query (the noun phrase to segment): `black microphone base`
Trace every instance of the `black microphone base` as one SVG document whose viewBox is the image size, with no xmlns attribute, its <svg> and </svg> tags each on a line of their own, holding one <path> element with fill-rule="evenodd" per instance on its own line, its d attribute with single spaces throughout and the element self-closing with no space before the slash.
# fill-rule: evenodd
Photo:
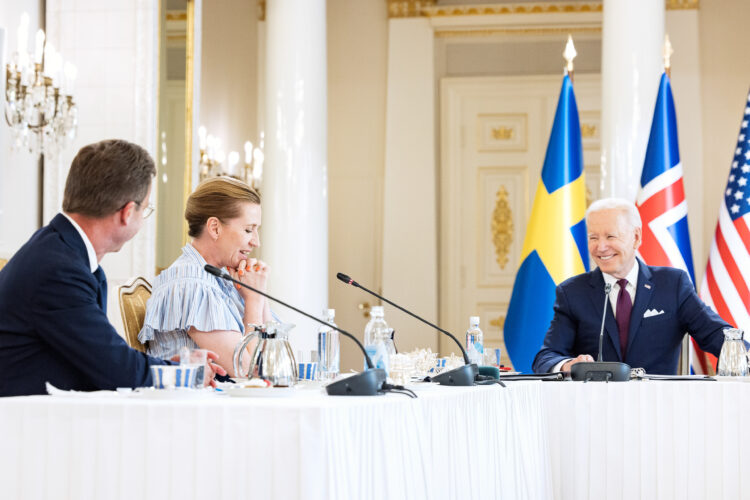
<svg viewBox="0 0 750 500">
<path fill-rule="evenodd" d="M 386 372 L 382 369 L 368 369 L 362 372 L 331 383 L 326 386 L 326 391 L 328 395 L 335 396 L 367 396 L 378 395 L 382 387 L 386 380 Z"/>
<path fill-rule="evenodd" d="M 473 386 L 478 373 L 478 369 L 477 365 L 472 363 L 473 364 L 463 365 L 448 371 L 443 372 L 431 378 L 432 381 L 441 385 L 458 386 Z"/>
<path fill-rule="evenodd" d="M 615 382 L 630 381 L 630 368 L 628 364 L 620 362 L 582 362 L 572 365 L 570 374 L 573 381 L 603 381 L 607 382 L 611 381 Z"/>
</svg>

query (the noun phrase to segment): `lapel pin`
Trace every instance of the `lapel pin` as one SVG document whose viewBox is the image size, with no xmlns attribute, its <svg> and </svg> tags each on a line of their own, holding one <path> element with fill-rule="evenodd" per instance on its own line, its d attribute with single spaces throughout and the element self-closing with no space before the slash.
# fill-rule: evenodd
<svg viewBox="0 0 750 500">
<path fill-rule="evenodd" d="M 644 284 L 644 287 L 648 289 L 651 289 L 651 285 L 649 284 Z"/>
</svg>

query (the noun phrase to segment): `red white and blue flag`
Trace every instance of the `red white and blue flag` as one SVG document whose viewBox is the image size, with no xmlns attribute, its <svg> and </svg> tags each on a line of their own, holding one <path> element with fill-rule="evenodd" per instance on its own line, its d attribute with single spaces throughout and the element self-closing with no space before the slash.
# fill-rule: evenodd
<svg viewBox="0 0 750 500">
<path fill-rule="evenodd" d="M 750 331 L 750 164 L 750 137 L 748 125 L 750 118 L 750 93 L 746 102 L 734 156 L 723 198 L 720 207 L 717 226 L 700 292 L 701 298 L 717 312 L 724 320 L 746 332 Z"/>
<path fill-rule="evenodd" d="M 664 73 L 661 78 L 636 204 L 642 220 L 642 244 L 639 250 L 640 256 L 646 264 L 654 266 L 668 266 L 684 270 L 688 273 L 692 282 L 695 283 L 693 259 L 688 228 L 687 207 L 683 179 L 683 169 L 680 161 L 676 117 L 669 77 Z M 691 338 L 691 369 L 696 373 L 708 373 L 709 366 L 703 353 Z"/>
</svg>

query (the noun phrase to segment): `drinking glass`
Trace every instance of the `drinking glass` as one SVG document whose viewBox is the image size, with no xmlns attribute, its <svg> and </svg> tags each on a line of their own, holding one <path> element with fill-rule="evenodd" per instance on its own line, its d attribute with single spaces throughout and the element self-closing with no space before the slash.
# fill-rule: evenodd
<svg viewBox="0 0 750 500">
<path fill-rule="evenodd" d="M 204 387 L 206 381 L 205 376 L 207 360 L 207 350 L 203 349 L 191 349 L 183 348 L 180 353 L 180 364 L 183 365 L 193 366 L 196 371 L 195 387 L 200 388 Z"/>
</svg>

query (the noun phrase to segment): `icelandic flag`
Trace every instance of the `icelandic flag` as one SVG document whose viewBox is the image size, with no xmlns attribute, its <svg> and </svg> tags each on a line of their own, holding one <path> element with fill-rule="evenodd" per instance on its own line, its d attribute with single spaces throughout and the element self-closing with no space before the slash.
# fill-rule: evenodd
<svg viewBox="0 0 750 500">
<path fill-rule="evenodd" d="M 676 116 L 669 77 L 664 73 L 661 77 L 647 149 L 636 202 L 642 221 L 642 244 L 638 252 L 645 263 L 654 266 L 667 266 L 681 269 L 687 272 L 692 282 L 695 283 L 694 268 L 688 227 L 687 206 L 683 181 L 683 171 L 679 154 Z M 705 373 L 707 367 L 703 354 L 691 338 L 694 349 L 699 349 L 692 363 L 696 371 Z"/>
<path fill-rule="evenodd" d="M 566 74 L 563 81 L 543 167 L 525 237 L 520 266 L 516 276 L 504 329 L 505 343 L 511 362 L 517 371 L 530 373 L 533 359 L 541 347 L 554 313 L 555 287 L 568 278 L 587 271 L 589 266 L 585 220 L 586 207 L 582 147 L 578 110 L 571 80 Z"/>
</svg>

